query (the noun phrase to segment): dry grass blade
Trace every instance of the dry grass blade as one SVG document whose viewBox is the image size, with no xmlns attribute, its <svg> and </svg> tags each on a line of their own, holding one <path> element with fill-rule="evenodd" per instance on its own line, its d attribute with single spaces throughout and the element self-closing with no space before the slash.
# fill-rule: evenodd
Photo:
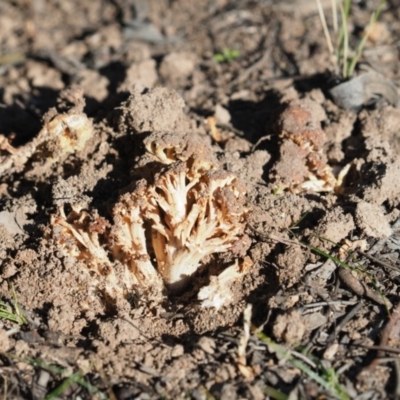
<svg viewBox="0 0 400 400">
<path fill-rule="evenodd" d="M 337 0 L 331 0 L 331 5 L 333 20 L 333 27 L 335 34 L 337 33 L 338 29 L 337 9 Z"/>
<path fill-rule="evenodd" d="M 350 60 L 349 55 L 350 53 L 348 25 L 352 0 L 338 0 L 337 4 L 335 0 L 331 1 L 332 16 L 333 22 L 333 28 L 335 35 L 335 46 L 333 43 L 327 24 L 326 19 L 321 2 L 321 0 L 316 0 L 319 15 L 329 53 L 334 57 L 334 67 L 337 73 L 341 72 L 342 78 L 350 78 L 353 74 L 356 66 L 360 58 L 370 33 L 374 25 L 378 19 L 386 3 L 386 0 L 381 0 L 376 10 L 371 16 L 370 20 L 367 26 L 364 30 L 362 37 L 354 51 L 354 55 Z M 339 36 L 337 37 L 338 26 L 337 15 L 337 6 L 339 6 L 341 20 L 339 32 Z M 336 47 L 336 53 L 334 48 L 334 47 Z"/>
<path fill-rule="evenodd" d="M 326 20 L 325 16 L 321 2 L 321 0 L 316 0 L 317 6 L 323 29 L 329 51 L 331 55 L 334 55 L 334 49 L 329 31 Z"/>
<path fill-rule="evenodd" d="M 243 324 L 243 334 L 239 341 L 238 352 L 238 367 L 243 376 L 248 380 L 252 380 L 254 376 L 253 377 L 253 372 L 251 368 L 247 366 L 246 355 L 246 349 L 248 342 L 250 338 L 250 332 L 252 309 L 252 305 L 248 304 L 243 314 L 244 323 Z"/>
</svg>

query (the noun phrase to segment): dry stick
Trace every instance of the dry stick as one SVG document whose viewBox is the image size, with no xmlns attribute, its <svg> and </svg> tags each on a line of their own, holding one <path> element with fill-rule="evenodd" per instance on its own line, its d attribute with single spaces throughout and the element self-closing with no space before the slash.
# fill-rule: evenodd
<svg viewBox="0 0 400 400">
<path fill-rule="evenodd" d="M 398 272 L 400 272 L 400 269 L 397 267 L 391 265 L 371 255 L 360 250 L 357 250 L 357 252 L 361 255 L 378 264 L 384 267 L 385 268 L 397 271 Z"/>
<path fill-rule="evenodd" d="M 341 305 L 354 305 L 358 303 L 359 302 L 349 301 L 344 301 L 338 300 L 336 301 L 326 301 L 313 303 L 307 304 L 301 307 L 301 309 L 315 308 L 320 307 L 326 306 Z"/>
<path fill-rule="evenodd" d="M 400 318 L 400 301 L 396 307 L 391 314 L 388 322 L 382 331 L 381 338 L 379 346 L 361 346 L 371 349 L 377 349 L 377 354 L 373 361 L 371 362 L 369 366 L 365 367 L 364 370 L 371 372 L 379 363 L 380 358 L 383 357 L 385 352 L 392 352 L 396 353 L 400 352 L 400 350 L 391 348 L 387 344 L 391 335 L 392 331 L 396 326 Z"/>
<path fill-rule="evenodd" d="M 35 152 L 37 147 L 43 143 L 47 140 L 49 136 L 48 131 L 46 127 L 44 127 L 37 136 L 25 145 L 19 148 L 13 153 L 8 156 L 6 156 L 4 161 L 0 163 L 0 176 L 1 176 L 12 167 L 24 165 L 27 161 Z"/>
<path fill-rule="evenodd" d="M 231 82 L 231 85 L 234 85 L 239 84 L 247 80 L 249 76 L 263 66 L 270 58 L 271 53 L 272 51 L 272 47 L 268 48 L 270 49 L 267 49 L 263 56 L 253 64 L 251 66 L 244 70 L 244 72 Z"/>
<path fill-rule="evenodd" d="M 392 303 L 383 295 L 378 293 L 370 288 L 364 283 L 363 283 L 352 274 L 352 271 L 346 268 L 340 268 L 338 272 L 340 277 L 345 284 L 359 296 L 365 296 L 369 298 L 379 304 L 386 306 L 389 310 L 393 307 Z"/>
<path fill-rule="evenodd" d="M 393 330 L 397 324 L 400 318 L 400 301 L 392 312 L 391 314 L 388 322 L 382 331 L 380 343 L 380 346 L 387 346 L 390 337 Z M 380 357 L 384 356 L 384 352 L 380 351 L 379 351 L 377 355 L 377 357 Z M 376 365 L 376 362 L 377 358 L 371 363 L 370 367 L 371 366 Z"/>
<path fill-rule="evenodd" d="M 246 134 L 242 131 L 234 127 L 230 124 L 222 123 L 217 123 L 216 126 L 217 128 L 229 130 L 231 131 L 237 135 L 241 137 L 244 137 L 245 135 Z"/>
<path fill-rule="evenodd" d="M 398 399 L 400 396 L 400 362 L 397 358 L 393 361 L 394 363 L 394 364 L 396 375 L 396 385 L 394 393 L 394 398 Z"/>
<path fill-rule="evenodd" d="M 398 354 L 400 354 L 400 349 L 391 347 L 389 346 L 385 346 L 375 345 L 371 346 L 354 343 L 350 343 L 350 346 L 356 347 L 360 347 L 369 350 L 375 350 L 383 352 Z M 383 358 L 379 358 L 378 360 L 377 358 L 377 363 L 380 363 L 382 359 Z"/>
<path fill-rule="evenodd" d="M 394 356 L 391 357 L 387 356 L 388 357 L 383 357 L 379 359 L 379 364 L 382 364 L 380 365 L 390 362 L 394 362 L 392 361 L 398 360 L 398 357 Z"/>
<path fill-rule="evenodd" d="M 294 350 L 291 350 L 290 353 L 293 356 L 301 360 L 305 363 L 309 365 L 313 368 L 317 368 L 317 366 L 313 361 L 309 359 L 306 355 Z"/>
<path fill-rule="evenodd" d="M 358 312 L 363 306 L 363 302 L 359 302 L 352 308 L 335 328 L 333 332 L 330 335 L 327 340 L 328 343 L 334 341 L 336 336 L 344 327 Z"/>
<path fill-rule="evenodd" d="M 303 350 L 303 353 L 306 354 L 310 353 L 313 346 L 314 346 L 317 339 L 320 335 L 323 329 L 323 326 L 321 326 L 315 330 L 312 335 L 309 341 Z"/>
<path fill-rule="evenodd" d="M 248 304 L 245 309 L 243 313 L 243 333 L 239 341 L 238 349 L 237 354 L 237 366 L 239 370 L 246 379 L 253 379 L 253 372 L 251 367 L 247 366 L 246 355 L 246 350 L 250 337 L 250 333 L 252 310 L 252 305 Z"/>
</svg>

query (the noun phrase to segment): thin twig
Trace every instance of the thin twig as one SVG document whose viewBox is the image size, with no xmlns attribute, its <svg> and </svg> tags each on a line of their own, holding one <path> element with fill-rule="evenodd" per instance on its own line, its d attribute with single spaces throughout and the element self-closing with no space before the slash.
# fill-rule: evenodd
<svg viewBox="0 0 400 400">
<path fill-rule="evenodd" d="M 268 237 L 269 239 L 285 244 L 289 245 L 291 244 L 300 246 L 304 248 L 308 248 L 308 246 L 302 243 L 292 240 L 284 238 L 278 236 L 273 234 L 269 234 Z"/>
<path fill-rule="evenodd" d="M 311 366 L 313 368 L 317 368 L 317 365 L 305 355 L 299 352 L 292 350 L 290 350 L 290 354 L 295 357 L 303 361 L 307 364 Z"/>
<path fill-rule="evenodd" d="M 324 306 L 341 305 L 345 306 L 350 305 L 354 305 L 358 303 L 359 302 L 351 301 L 325 301 L 323 302 L 318 302 L 305 305 L 300 308 L 300 309 L 304 309 L 313 308 Z"/>
<path fill-rule="evenodd" d="M 394 393 L 394 398 L 398 399 L 400 396 L 400 362 L 398 358 L 397 358 L 393 360 L 395 369 L 396 383 L 396 385 Z"/>
<path fill-rule="evenodd" d="M 391 353 L 400 354 L 400 349 L 388 346 L 384 346 L 376 345 L 371 346 L 354 343 L 350 343 L 349 345 L 351 346 L 364 348 L 368 350 L 374 350 L 382 352 L 386 352 Z M 377 358 L 373 361 L 377 364 L 380 362 L 378 361 L 382 359 L 381 358 Z"/>
<path fill-rule="evenodd" d="M 396 326 L 398 322 L 400 319 L 400 301 L 392 312 L 391 314 L 388 322 L 383 329 L 381 335 L 380 346 L 385 347 L 383 346 L 387 346 L 387 342 L 388 343 L 393 330 Z M 378 352 L 378 357 L 382 357 L 384 355 L 383 352 Z"/>
<path fill-rule="evenodd" d="M 336 336 L 344 327 L 358 312 L 363 306 L 363 302 L 359 302 L 351 309 L 349 313 L 346 314 L 346 315 L 335 328 L 333 332 L 330 335 L 327 340 L 327 342 L 332 342 L 335 338 Z"/>
<path fill-rule="evenodd" d="M 400 272 L 400 269 L 397 267 L 391 265 L 371 255 L 360 250 L 356 250 L 359 254 L 376 263 L 384 267 L 385 268 L 397 271 L 398 272 Z"/>
<path fill-rule="evenodd" d="M 270 60 L 271 56 L 272 48 L 272 46 L 265 51 L 264 55 L 253 64 L 246 69 L 234 80 L 231 83 L 232 86 L 245 82 L 253 72 L 254 72 L 261 68 L 266 62 Z"/>
<path fill-rule="evenodd" d="M 238 136 L 243 137 L 245 136 L 245 133 L 242 131 L 234 127 L 230 124 L 221 123 L 217 123 L 216 126 L 217 128 L 229 130 L 234 133 Z"/>
</svg>

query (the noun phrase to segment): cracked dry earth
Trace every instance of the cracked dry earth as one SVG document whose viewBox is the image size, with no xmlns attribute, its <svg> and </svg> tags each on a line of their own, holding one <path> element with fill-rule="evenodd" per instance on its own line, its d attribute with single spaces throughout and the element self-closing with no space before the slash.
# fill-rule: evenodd
<svg viewBox="0 0 400 400">
<path fill-rule="evenodd" d="M 0 318 L 0 397 L 14 399 L 187 399 L 341 398 L 374 399 L 397 398 L 399 392 L 399 318 L 400 144 L 399 140 L 400 110 L 381 103 L 355 112 L 341 110 L 326 95 L 332 67 L 315 6 L 305 1 L 164 1 L 91 1 L 71 2 L 30 0 L 0 2 L 0 301 L 9 310 L 20 309 L 27 321 L 23 324 Z M 368 40 L 363 59 L 398 85 L 400 11 L 396 1 L 388 1 L 377 25 L 380 33 Z M 380 2 L 365 0 L 352 4 L 351 33 L 354 41 Z M 238 50 L 239 57 L 219 63 L 212 57 L 225 49 Z M 300 360 L 312 373 L 299 367 Z"/>
</svg>

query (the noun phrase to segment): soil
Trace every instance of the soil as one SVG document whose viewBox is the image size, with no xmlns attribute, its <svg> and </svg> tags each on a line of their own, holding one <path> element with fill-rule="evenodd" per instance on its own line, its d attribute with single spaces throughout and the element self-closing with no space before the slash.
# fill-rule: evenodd
<svg viewBox="0 0 400 400">
<path fill-rule="evenodd" d="M 97 0 L 75 2 L 20 0 L 0 2 L 0 297 L 2 307 L 25 316 L 24 324 L 0 317 L 0 396 L 12 399 L 72 398 L 89 399 L 189 399 L 340 398 L 377 399 L 398 398 L 399 390 L 400 202 L 400 111 L 381 100 L 356 112 L 338 108 L 327 92 L 337 82 L 316 7 L 305 1 L 206 0 L 198 2 L 181 1 Z M 224 243 L 207 254 L 194 274 L 177 283 L 165 272 L 156 240 L 174 230 L 169 208 L 161 204 L 158 221 L 152 215 L 156 198 L 170 193 L 157 186 L 184 171 L 189 202 L 204 205 L 208 214 L 226 218 L 210 239 Z M 400 11 L 396 0 L 388 1 L 373 34 L 368 41 L 362 59 L 396 84 L 400 83 L 399 57 Z M 379 0 L 353 2 L 350 23 L 351 43 L 356 43 Z M 143 231 L 143 243 L 138 246 L 133 226 Z M 331 27 L 330 1 L 322 1 Z M 160 223 L 168 227 L 164 234 L 154 233 Z M 150 265 L 145 274 L 137 270 L 141 264 Z M 124 230 L 130 246 L 122 244 Z M 211 242 L 196 242 L 200 248 Z"/>
</svg>

